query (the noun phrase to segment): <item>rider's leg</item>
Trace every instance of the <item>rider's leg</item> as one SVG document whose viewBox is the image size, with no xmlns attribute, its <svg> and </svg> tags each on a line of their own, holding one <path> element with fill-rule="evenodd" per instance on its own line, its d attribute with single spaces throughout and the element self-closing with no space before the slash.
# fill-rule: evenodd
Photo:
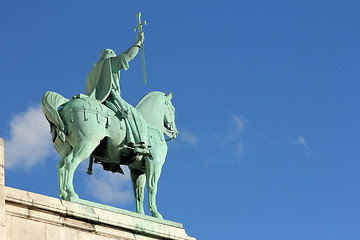
<svg viewBox="0 0 360 240">
<path fill-rule="evenodd" d="M 126 107 L 122 101 L 120 100 L 122 100 L 120 96 L 117 96 L 116 92 L 110 91 L 110 93 L 106 101 L 109 101 L 115 107 L 117 111 L 114 111 L 120 113 L 121 118 L 127 118 L 128 116 L 128 111 Z"/>
</svg>

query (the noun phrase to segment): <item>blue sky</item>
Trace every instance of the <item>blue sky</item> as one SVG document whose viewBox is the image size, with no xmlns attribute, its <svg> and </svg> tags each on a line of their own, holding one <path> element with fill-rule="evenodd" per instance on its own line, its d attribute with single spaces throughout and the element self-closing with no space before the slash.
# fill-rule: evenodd
<svg viewBox="0 0 360 240">
<path fill-rule="evenodd" d="M 356 1 L 264 1 L 160 1 L 84 1 L 1 1 L 0 6 L 1 55 L 0 64 L 0 137 L 5 139 L 6 185 L 55 197 L 58 192 L 56 165 L 59 158 L 50 141 L 49 128 L 39 107 L 42 95 L 49 90 L 57 92 L 68 98 L 84 92 L 86 76 L 104 48 L 111 48 L 120 53 L 132 45 L 136 38 L 133 28 L 137 25 L 136 12 L 141 11 L 143 20 L 147 20 L 144 43 L 148 83 L 144 85 L 140 54 L 133 60 L 128 71 L 122 71 L 120 82 L 123 98 L 134 106 L 145 93 L 156 90 L 165 92 L 172 91 L 179 137 L 169 144 L 168 154 L 159 183 L 158 196 L 158 208 L 166 219 L 183 223 L 188 234 L 199 239 L 285 239 L 348 239 L 360 239 L 360 195 L 359 191 L 360 149 L 359 110 L 360 70 L 360 3 Z M 81 198 L 135 211 L 129 175 L 121 176 L 103 172 L 98 165 L 93 176 L 86 176 L 86 161 L 76 170 L 74 187 Z M 92 189 L 97 189 L 100 193 L 94 194 Z"/>
</svg>

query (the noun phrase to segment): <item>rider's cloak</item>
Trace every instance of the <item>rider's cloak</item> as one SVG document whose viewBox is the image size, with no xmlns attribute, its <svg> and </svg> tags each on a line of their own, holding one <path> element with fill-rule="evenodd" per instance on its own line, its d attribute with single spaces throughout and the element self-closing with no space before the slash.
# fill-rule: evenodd
<svg viewBox="0 0 360 240">
<path fill-rule="evenodd" d="M 108 97 L 111 90 L 112 89 L 120 94 L 120 87 L 118 81 L 120 77 L 120 70 L 123 69 L 127 70 L 129 67 L 128 63 L 129 61 L 127 55 L 123 53 L 117 56 L 101 60 L 97 62 L 89 73 L 87 77 L 85 89 L 85 94 L 98 100 L 102 102 Z"/>
<path fill-rule="evenodd" d="M 85 94 L 102 102 L 107 99 L 113 101 L 112 97 L 109 97 L 110 92 L 114 93 L 113 95 L 126 111 L 130 114 L 128 117 L 124 119 L 126 126 L 126 135 L 127 143 L 135 143 L 133 144 L 144 143 L 150 147 L 150 142 L 147 130 L 147 124 L 141 113 L 121 98 L 120 93 L 119 78 L 120 80 L 120 70 L 123 69 L 127 70 L 129 67 L 128 63 L 129 59 L 125 52 L 117 56 L 113 53 L 115 57 L 105 58 L 105 59 L 101 57 L 88 74 L 85 89 Z M 110 48 L 109 51 L 113 51 Z"/>
</svg>

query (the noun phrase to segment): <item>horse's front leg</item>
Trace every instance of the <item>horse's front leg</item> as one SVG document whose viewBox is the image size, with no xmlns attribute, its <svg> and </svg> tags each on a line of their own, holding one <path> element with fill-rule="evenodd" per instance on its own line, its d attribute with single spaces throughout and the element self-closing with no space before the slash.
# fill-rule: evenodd
<svg viewBox="0 0 360 240">
<path fill-rule="evenodd" d="M 156 204 L 156 202 L 157 184 L 161 173 L 162 166 L 164 161 L 158 161 L 154 160 L 150 157 L 146 157 L 145 161 L 146 173 L 146 179 L 147 183 L 148 195 L 149 210 L 152 214 L 152 216 L 158 218 L 163 219 L 162 215 L 158 212 Z"/>
<path fill-rule="evenodd" d="M 144 192 L 146 177 L 145 178 L 145 173 L 139 170 L 135 169 L 130 169 L 131 177 L 134 193 L 136 204 L 136 212 L 141 214 L 145 214 L 144 211 L 143 205 L 144 197 Z"/>
</svg>

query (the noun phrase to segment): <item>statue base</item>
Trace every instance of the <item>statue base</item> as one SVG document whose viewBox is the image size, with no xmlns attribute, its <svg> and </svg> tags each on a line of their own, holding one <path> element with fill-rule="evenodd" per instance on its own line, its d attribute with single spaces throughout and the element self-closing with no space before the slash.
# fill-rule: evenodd
<svg viewBox="0 0 360 240">
<path fill-rule="evenodd" d="M 189 240 L 196 240 L 187 235 L 182 224 L 166 220 L 162 220 L 128 211 L 104 205 L 83 200 L 78 200 L 76 203 L 13 188 L 5 186 L 4 157 L 4 140 L 0 137 L 0 239 L 13 240 L 100 240 L 138 239 L 136 240 L 153 239 L 166 239 Z"/>
<path fill-rule="evenodd" d="M 56 240 L 84 240 L 95 239 L 99 240 L 122 239 L 195 239 L 188 236 L 183 228 L 182 224 L 166 220 L 160 220 L 155 218 L 116 208 L 96 203 L 80 200 L 76 203 L 16 189 L 5 186 L 5 239 L 10 240 L 26 239 L 33 240 L 47 239 Z"/>
</svg>

